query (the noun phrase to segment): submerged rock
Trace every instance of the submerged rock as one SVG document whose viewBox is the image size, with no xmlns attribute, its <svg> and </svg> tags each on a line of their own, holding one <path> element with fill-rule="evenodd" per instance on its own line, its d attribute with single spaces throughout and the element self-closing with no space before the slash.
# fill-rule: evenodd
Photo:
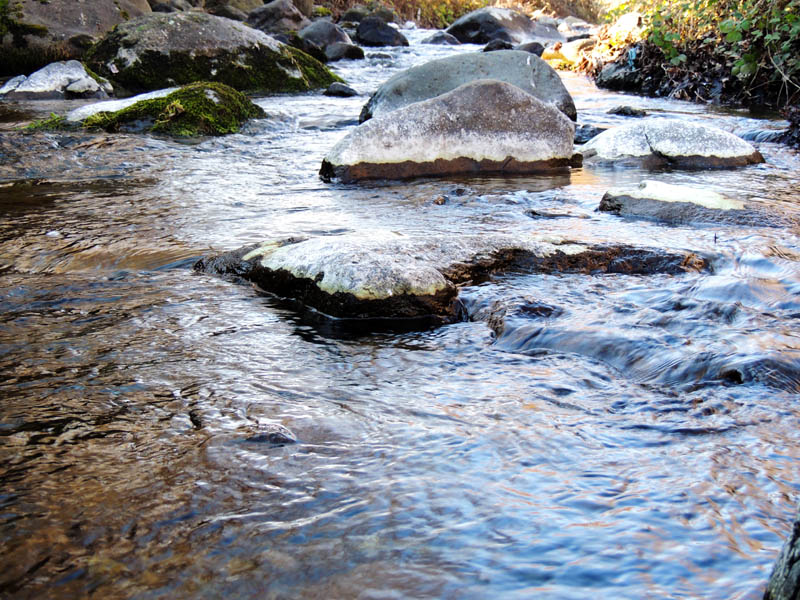
<svg viewBox="0 0 800 600">
<path fill-rule="evenodd" d="M 359 95 L 357 91 L 353 88 L 342 83 L 338 82 L 333 82 L 323 94 L 327 96 L 342 97 L 353 97 Z"/>
<path fill-rule="evenodd" d="M 324 159 L 320 175 L 327 180 L 337 178 L 345 182 L 382 178 L 396 179 L 412 177 L 486 173 L 523 173 L 550 172 L 568 169 L 573 158 L 573 141 L 574 127 L 571 121 L 553 105 L 544 103 L 514 85 L 494 80 L 479 80 L 468 83 L 440 96 L 402 108 L 367 121 L 351 132 L 332 149 Z"/>
<path fill-rule="evenodd" d="M 497 39 L 509 42 L 513 44 L 519 44 L 530 41 L 551 42 L 559 41 L 564 43 L 566 39 L 553 25 L 535 22 L 523 14 L 507 8 L 485 7 L 471 12 L 456 20 L 446 31 L 462 43 L 485 44 Z"/>
<path fill-rule="evenodd" d="M 281 43 L 263 33 L 236 21 L 196 12 L 182 12 L 169 14 L 154 14 L 121 24 L 90 49 L 86 57 L 90 67 L 133 94 L 201 81 L 217 81 L 242 91 L 265 93 L 298 92 L 326 87 L 339 79 L 321 63 L 301 51 Z"/>
<path fill-rule="evenodd" d="M 13 78 L 0 89 L 0 97 L 7 99 L 23 99 L 27 100 L 38 99 L 91 98 L 108 98 L 109 93 L 113 93 L 113 88 L 108 81 L 101 78 L 96 79 L 91 76 L 80 62 L 74 60 L 53 63 L 33 73 L 29 77 L 21 76 Z"/>
<path fill-rule="evenodd" d="M 298 241 L 294 240 L 251 246 L 220 255 L 204 258 L 195 265 L 195 270 L 246 280 L 266 291 L 282 297 L 291 298 L 332 317 L 352 319 L 412 319 L 424 324 L 443 324 L 461 319 L 461 308 L 458 298 L 458 284 L 488 276 L 494 272 L 515 268 L 536 272 L 598 272 L 611 269 L 610 265 L 621 256 L 634 257 L 642 252 L 637 249 L 592 247 L 566 242 L 514 239 L 508 236 L 434 236 L 426 238 L 407 237 L 393 232 L 375 232 L 371 234 L 356 234 Z M 661 261 L 677 272 L 694 268 L 686 255 L 676 255 Z"/>
<path fill-rule="evenodd" d="M 344 59 L 356 60 L 365 59 L 365 54 L 362 48 L 353 44 L 341 43 L 335 43 L 325 47 L 325 54 L 328 62 L 333 62 Z"/>
<path fill-rule="evenodd" d="M 737 167 L 764 162 L 763 157 L 753 146 L 735 135 L 714 127 L 681 121 L 661 119 L 649 119 L 607 130 L 589 141 L 582 150 L 586 164 L 631 164 L 651 168 L 670 166 L 692 169 Z"/>
<path fill-rule="evenodd" d="M 361 122 L 419 101 L 427 100 L 453 90 L 462 85 L 478 79 L 493 79 L 511 84 L 546 103 L 552 103 L 572 120 L 576 119 L 576 109 L 572 98 L 555 70 L 537 56 L 521 51 L 504 50 L 488 53 L 476 52 L 457 55 L 432 61 L 399 73 L 380 86 L 363 108 L 360 117 Z"/>
<path fill-rule="evenodd" d="M 764 595 L 764 600 L 797 600 L 800 596 L 800 509 L 787 539 L 776 561 Z"/>
<path fill-rule="evenodd" d="M 645 218 L 674 223 L 708 222 L 760 226 L 778 224 L 778 220 L 770 217 L 755 209 L 746 209 L 744 203 L 710 190 L 679 185 L 673 185 L 658 181 L 644 180 L 636 187 L 619 187 L 608 190 L 603 197 L 598 210 L 625 216 Z"/>
<path fill-rule="evenodd" d="M 162 96 L 140 99 L 129 106 L 113 112 L 98 112 L 82 120 L 82 126 L 89 128 L 97 128 L 112 132 L 138 132 L 147 131 L 175 136 L 222 135 L 237 132 L 248 119 L 266 116 L 263 110 L 238 91 L 219 83 L 199 82 L 180 88 Z"/>
</svg>

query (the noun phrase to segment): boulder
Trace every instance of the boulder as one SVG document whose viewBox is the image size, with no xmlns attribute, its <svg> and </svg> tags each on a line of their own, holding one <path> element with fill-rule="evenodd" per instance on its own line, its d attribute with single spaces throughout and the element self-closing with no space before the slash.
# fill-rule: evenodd
<svg viewBox="0 0 800 600">
<path fill-rule="evenodd" d="M 85 120 L 93 115 L 103 112 L 112 113 L 120 111 L 140 101 L 164 97 L 181 88 L 175 87 L 154 91 L 122 99 L 99 102 L 84 105 L 69 112 L 65 118 L 68 123 L 76 124 L 80 124 Z"/>
<path fill-rule="evenodd" d="M 478 80 L 463 85 L 445 94 L 387 113 L 361 124 L 336 145 L 324 159 L 320 175 L 327 180 L 337 178 L 346 182 L 380 178 L 397 179 L 425 176 L 440 176 L 461 174 L 502 173 L 513 174 L 564 171 L 570 167 L 573 156 L 573 123 L 552 104 L 547 104 L 511 84 L 494 80 Z"/>
<path fill-rule="evenodd" d="M 359 95 L 357 91 L 353 88 L 345 84 L 338 82 L 333 82 L 323 94 L 327 96 L 338 97 L 353 97 Z"/>
<path fill-rule="evenodd" d="M 458 284 L 511 268 L 540 272 L 638 272 L 637 269 L 655 269 L 654 261 L 640 257 L 648 252 L 637 248 L 589 246 L 556 240 L 521 239 L 504 235 L 411 237 L 387 231 L 376 231 L 369 233 L 264 243 L 201 259 L 195 266 L 195 270 L 254 283 L 258 288 L 285 298 L 291 298 L 326 315 L 341 319 L 393 319 L 412 320 L 424 326 L 460 321 L 464 312 L 458 297 Z M 660 256 L 661 272 L 682 272 L 690 270 L 687 255 Z"/>
<path fill-rule="evenodd" d="M 246 22 L 248 14 L 232 6 L 222 5 L 217 8 L 208 10 L 207 12 L 216 16 L 222 17 L 242 22 Z"/>
<path fill-rule="evenodd" d="M 130 99 L 136 102 L 110 113 L 107 106 L 89 116 L 83 118 L 81 124 L 88 128 L 102 129 L 109 132 L 151 132 L 183 137 L 203 135 L 223 135 L 237 132 L 247 120 L 266 116 L 263 110 L 252 102 L 243 94 L 221 83 L 200 82 L 191 84 L 168 93 Z"/>
<path fill-rule="evenodd" d="M 494 79 L 512 84 L 542 101 L 553 104 L 572 119 L 576 119 L 576 109 L 572 99 L 555 70 L 535 55 L 520 51 L 505 50 L 487 53 L 476 52 L 456 55 L 428 62 L 399 73 L 380 86 L 362 110 L 360 118 L 362 122 L 370 118 L 450 91 L 464 84 L 477 79 Z"/>
<path fill-rule="evenodd" d="M 747 142 L 730 133 L 714 127 L 682 121 L 656 118 L 648 118 L 626 125 L 607 130 L 589 141 L 582 150 L 586 164 L 612 165 L 617 164 L 632 164 L 649 168 L 668 166 L 693 169 L 704 168 L 724 168 L 735 167 L 764 162 L 762 155 Z"/>
<path fill-rule="evenodd" d="M 358 23 L 369 15 L 370 13 L 369 9 L 362 5 L 356 4 L 343 13 L 340 18 L 340 22 Z"/>
<path fill-rule="evenodd" d="M 506 8 L 486 7 L 471 12 L 456 20 L 446 31 L 455 37 L 462 43 L 486 44 L 495 39 L 507 41 L 513 44 L 521 44 L 529 41 L 552 42 L 565 42 L 566 38 L 552 25 L 533 21 L 523 14 Z"/>
<path fill-rule="evenodd" d="M 291 0 L 275 0 L 253 10 L 248 15 L 247 24 L 261 31 L 269 34 L 284 33 L 301 30 L 312 23 L 297 9 Z"/>
<path fill-rule="evenodd" d="M 603 197 L 598 210 L 625 216 L 647 218 L 674 223 L 702 222 L 733 223 L 753 225 L 755 221 L 764 222 L 762 218 L 756 218 L 752 212 L 746 210 L 742 202 L 710 190 L 649 180 L 644 180 L 637 187 L 626 186 L 609 189 Z"/>
<path fill-rule="evenodd" d="M 344 43 L 335 43 L 325 47 L 325 54 L 328 62 L 333 62 L 344 59 L 365 59 L 365 54 L 363 49 L 356 45 Z"/>
<path fill-rule="evenodd" d="M 298 92 L 326 87 L 339 78 L 330 72 L 324 65 L 302 52 L 278 42 L 262 32 L 235 21 L 198 12 L 183 12 L 170 14 L 154 14 L 121 24 L 90 49 L 85 58 L 90 67 L 130 93 L 137 93 L 206 80 L 221 82 L 241 91 L 265 93 Z"/>
<path fill-rule="evenodd" d="M 79 2 L 75 0 L 13 0 L 0 3 L 0 76 L 31 73 L 53 62 L 79 58 L 86 49 L 86 42 L 100 37 L 119 23 L 152 12 L 147 0 L 96 0 Z"/>
<path fill-rule="evenodd" d="M 641 118 L 648 116 L 647 110 L 626 105 L 619 105 L 621 106 L 614 107 L 605 112 L 609 114 L 628 117 Z"/>
<path fill-rule="evenodd" d="M 489 52 L 501 50 L 510 50 L 514 48 L 513 44 L 505 40 L 499 39 L 495 39 L 486 44 L 482 50 L 482 52 Z"/>
<path fill-rule="evenodd" d="M 313 43 L 323 49 L 335 43 L 353 44 L 350 36 L 340 27 L 329 21 L 323 20 L 317 20 L 297 33 L 300 37 Z"/>
<path fill-rule="evenodd" d="M 541 57 L 544 52 L 545 48 L 540 42 L 532 41 L 534 42 L 529 42 L 516 46 L 515 49 L 519 51 L 522 51 L 534 54 L 537 56 Z"/>
<path fill-rule="evenodd" d="M 601 88 L 618 91 L 636 91 L 640 89 L 641 85 L 641 76 L 638 70 L 631 66 L 626 59 L 621 61 L 605 64 L 595 79 L 596 85 Z"/>
<path fill-rule="evenodd" d="M 408 46 L 409 42 L 399 31 L 385 22 L 381 19 L 371 16 L 365 18 L 359 23 L 356 34 L 356 41 L 363 46 L 370 46 L 374 47 L 383 46 Z"/>
<path fill-rule="evenodd" d="M 576 126 L 574 140 L 574 144 L 584 144 L 606 130 L 606 129 L 587 124 L 580 124 Z"/>
<path fill-rule="evenodd" d="M 438 31 L 430 37 L 424 39 L 421 43 L 425 44 L 438 45 L 460 45 L 460 43 L 456 37 L 443 31 Z"/>
<path fill-rule="evenodd" d="M 9 99 L 27 99 L 99 98 L 103 99 L 108 98 L 113 89 L 107 80 L 97 80 L 91 76 L 80 62 L 71 60 L 51 64 L 35 72 L 28 77 L 22 76 L 15 77 L 0 89 L 0 98 Z"/>
<path fill-rule="evenodd" d="M 800 510 L 799 510 L 787 539 L 774 565 L 764 596 L 764 600 L 797 600 L 800 596 Z"/>
</svg>

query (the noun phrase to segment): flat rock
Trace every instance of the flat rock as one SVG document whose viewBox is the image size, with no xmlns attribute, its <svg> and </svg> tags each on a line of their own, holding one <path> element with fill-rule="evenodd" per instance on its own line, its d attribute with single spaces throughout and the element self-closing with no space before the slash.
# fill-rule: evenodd
<svg viewBox="0 0 800 600">
<path fill-rule="evenodd" d="M 304 53 L 277 41 L 264 33 L 237 21 L 197 12 L 180 12 L 167 14 L 153 14 L 121 24 L 90 49 L 85 59 L 91 68 L 131 94 L 145 92 L 200 81 L 218 81 L 241 91 L 264 93 L 299 92 L 326 87 L 338 79 L 323 64 Z"/>
<path fill-rule="evenodd" d="M 290 298 L 332 317 L 350 319 L 413 319 L 426 325 L 453 322 L 462 318 L 457 285 L 512 268 L 536 272 L 596 272 L 626 253 L 626 249 L 594 247 L 562 241 L 520 240 L 504 235 L 410 237 L 387 231 L 371 233 L 265 243 L 202 259 L 195 266 L 196 270 L 251 282 L 263 290 L 286 298 Z M 687 263 L 686 256 L 673 258 L 681 264 Z M 629 250 L 628 254 L 634 255 L 639 251 Z M 690 267 L 675 267 L 680 271 Z"/>
<path fill-rule="evenodd" d="M 744 203 L 710 190 L 681 185 L 674 185 L 652 180 L 646 180 L 634 187 L 619 187 L 608 190 L 601 200 L 599 210 L 620 215 L 651 219 L 673 223 L 708 222 L 751 225 L 767 225 L 771 220 L 759 211 L 746 209 Z"/>
<path fill-rule="evenodd" d="M 546 104 L 514 85 L 494 80 L 479 80 L 468 83 L 440 96 L 402 108 L 369 120 L 352 131 L 332 149 L 324 159 L 320 175 L 327 180 L 337 178 L 345 182 L 382 178 L 397 179 L 425 176 L 439 176 L 459 174 L 502 173 L 513 174 L 563 171 L 570 167 L 573 156 L 574 124 L 552 104 Z"/>
<path fill-rule="evenodd" d="M 28 100 L 47 99 L 82 98 L 108 98 L 108 93 L 114 90 L 107 81 L 99 82 L 90 76 L 82 64 L 75 60 L 52 63 L 33 73 L 29 77 L 21 76 L 13 78 L 0 89 L 0 97 L 7 99 L 23 99 Z"/>
<path fill-rule="evenodd" d="M 607 130 L 586 143 L 582 150 L 586 164 L 627 164 L 653 168 L 668 166 L 691 169 L 738 167 L 763 162 L 763 157 L 753 146 L 735 135 L 714 127 L 681 121 L 650 118 Z"/>
<path fill-rule="evenodd" d="M 513 44 L 520 44 L 531 41 L 548 42 L 565 42 L 566 38 L 559 32 L 556 26 L 548 23 L 540 23 L 532 20 L 523 14 L 507 8 L 487 7 L 470 12 L 457 20 L 445 31 L 455 37 L 462 43 L 486 44 L 496 39 L 504 40 Z"/>
<path fill-rule="evenodd" d="M 502 50 L 488 53 L 478 52 L 460 54 L 426 63 L 399 73 L 380 86 L 363 108 L 360 117 L 362 122 L 372 117 L 392 111 L 410 104 L 435 97 L 450 91 L 466 83 L 479 79 L 494 79 L 514 85 L 544 102 L 553 104 L 572 120 L 576 119 L 576 109 L 572 98 L 555 70 L 534 54 L 516 50 Z"/>
</svg>

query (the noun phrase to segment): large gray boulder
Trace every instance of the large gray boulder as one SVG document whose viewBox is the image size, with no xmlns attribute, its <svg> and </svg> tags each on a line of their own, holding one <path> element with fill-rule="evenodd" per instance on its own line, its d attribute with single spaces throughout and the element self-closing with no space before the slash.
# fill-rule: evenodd
<svg viewBox="0 0 800 600">
<path fill-rule="evenodd" d="M 485 44 L 497 39 L 509 42 L 513 44 L 520 44 L 531 41 L 548 42 L 566 42 L 566 38 L 558 31 L 557 27 L 547 23 L 539 23 L 533 21 L 523 14 L 507 8 L 487 7 L 470 12 L 457 20 L 445 31 L 458 39 L 462 43 Z"/>
<path fill-rule="evenodd" d="M 343 181 L 386 178 L 397 179 L 425 176 L 488 173 L 529 173 L 565 170 L 572 164 L 574 124 L 552 104 L 546 104 L 514 85 L 494 80 L 479 80 L 468 83 L 440 96 L 387 113 L 361 124 L 336 145 L 324 159 L 320 175 L 327 180 L 337 178 Z"/>
<path fill-rule="evenodd" d="M 477 52 L 460 54 L 432 61 L 399 73 L 381 85 L 362 109 L 360 122 L 419 101 L 426 100 L 450 91 L 468 82 L 480 79 L 494 79 L 514 85 L 544 102 L 553 104 L 572 120 L 576 120 L 576 109 L 572 98 L 555 70 L 537 56 L 523 51 L 504 50 L 487 53 Z"/>
<path fill-rule="evenodd" d="M 650 168 L 673 166 L 684 168 L 725 168 L 742 166 L 763 162 L 763 157 L 752 145 L 732 134 L 714 127 L 681 121 L 656 118 L 651 118 L 607 130 L 586 143 L 582 149 L 586 164 L 612 165 L 617 164 L 632 164 Z"/>
<path fill-rule="evenodd" d="M 295 6 L 292 0 L 274 0 L 269 3 L 255 9 L 248 14 L 247 24 L 259 30 L 269 34 L 286 33 L 290 31 L 298 31 L 312 24 Z"/>
<path fill-rule="evenodd" d="M 369 16 L 360 21 L 356 33 L 356 41 L 363 46 L 377 47 L 390 46 L 408 46 L 409 43 L 406 37 L 395 28 L 386 23 L 383 19 L 377 17 Z"/>
<path fill-rule="evenodd" d="M 241 91 L 265 93 L 298 92 L 326 87 L 338 78 L 321 63 L 301 51 L 279 42 L 262 32 L 235 21 L 198 12 L 181 12 L 166 14 L 154 14 L 118 25 L 87 53 L 86 60 L 91 68 L 131 94 L 145 92 L 200 81 L 218 81 Z"/>
<path fill-rule="evenodd" d="M 800 596 L 800 510 L 788 537 L 776 561 L 765 592 L 764 600 L 798 600 Z"/>
<path fill-rule="evenodd" d="M 90 44 L 118 24 L 130 19 L 151 13 L 147 0 L 96 0 L 79 2 L 75 0 L 12 0 L 7 2 L 1 2 L 0 13 L 0 75 L 14 75 L 31 73 L 53 62 L 79 58 Z"/>
<path fill-rule="evenodd" d="M 76 60 L 53 63 L 33 73 L 29 77 L 21 76 L 13 78 L 0 89 L 0 98 L 9 99 L 53 99 L 76 98 L 92 98 L 105 99 L 114 90 L 107 81 L 98 81 L 89 75 L 83 65 Z"/>
<path fill-rule="evenodd" d="M 388 231 L 375 231 L 370 233 L 265 243 L 202 259 L 195 266 L 196 270 L 253 282 L 261 289 L 279 296 L 294 299 L 329 316 L 348 319 L 392 319 L 415 320 L 427 325 L 458 321 L 463 311 L 458 298 L 458 284 L 513 267 L 538 272 L 635 272 L 642 261 L 636 259 L 642 250 L 618 246 L 608 247 L 589 246 L 551 239 L 547 241 L 501 235 L 412 237 Z M 660 262 L 679 272 L 687 269 L 685 255 L 675 255 Z M 620 257 L 632 257 L 632 261 L 619 261 Z"/>
</svg>

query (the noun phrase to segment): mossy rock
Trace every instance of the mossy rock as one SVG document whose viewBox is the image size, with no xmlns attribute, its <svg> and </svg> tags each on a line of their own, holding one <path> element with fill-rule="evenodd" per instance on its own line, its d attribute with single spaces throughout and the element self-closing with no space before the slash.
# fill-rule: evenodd
<svg viewBox="0 0 800 600">
<path fill-rule="evenodd" d="M 301 51 L 281 43 L 264 33 L 238 22 L 202 13 L 186 12 L 182 13 L 156 13 L 118 25 L 86 53 L 85 61 L 94 71 L 111 80 L 116 89 L 133 94 L 201 81 L 218 81 L 241 91 L 253 93 L 294 93 L 326 88 L 333 82 L 341 80 L 324 65 Z"/>
<path fill-rule="evenodd" d="M 90 129 L 102 129 L 109 132 L 126 131 L 147 131 L 182 137 L 205 135 L 218 136 L 237 132 L 248 119 L 266 116 L 263 110 L 252 102 L 243 94 L 223 84 L 212 82 L 198 82 L 186 86 L 164 97 L 140 101 L 124 109 L 114 112 L 100 112 L 83 120 L 83 126 Z"/>
</svg>

